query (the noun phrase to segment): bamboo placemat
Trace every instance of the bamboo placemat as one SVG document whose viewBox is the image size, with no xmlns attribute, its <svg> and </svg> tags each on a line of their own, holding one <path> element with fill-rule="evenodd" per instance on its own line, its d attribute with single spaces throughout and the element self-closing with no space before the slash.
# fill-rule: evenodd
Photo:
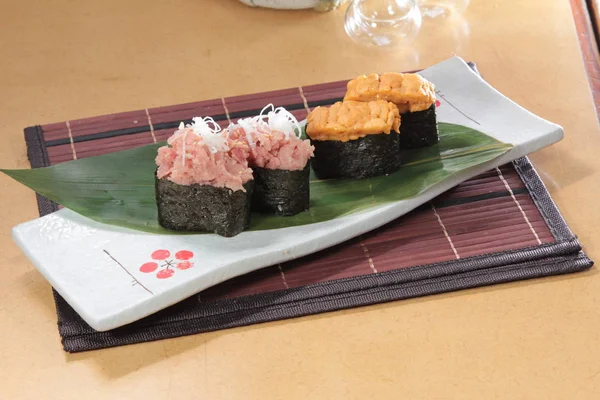
<svg viewBox="0 0 600 400">
<path fill-rule="evenodd" d="M 591 267 L 592 263 L 581 251 L 581 246 L 566 224 L 529 161 L 525 158 L 488 172 L 463 183 L 409 214 L 365 235 L 312 255 L 257 271 L 220 284 L 158 313 L 124 327 L 107 332 L 96 332 L 85 323 L 55 291 L 59 331 L 66 351 L 75 352 L 180 336 L 425 295 L 505 282 L 580 271 Z M 182 121 L 190 121 L 193 116 L 211 116 L 223 127 L 239 118 L 258 114 L 266 103 L 287 107 L 299 120 L 304 119 L 311 108 L 332 103 L 343 98 L 347 80 L 329 83 L 122 113 L 31 127 L 24 130 L 32 168 L 54 165 L 74 159 L 99 155 L 165 140 Z M 40 216 L 58 210 L 58 205 L 38 195 Z"/>
</svg>

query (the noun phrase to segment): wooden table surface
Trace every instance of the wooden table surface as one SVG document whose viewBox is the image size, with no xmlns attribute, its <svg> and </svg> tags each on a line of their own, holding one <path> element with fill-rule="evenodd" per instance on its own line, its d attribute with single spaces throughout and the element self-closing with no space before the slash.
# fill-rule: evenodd
<svg viewBox="0 0 600 400">
<path fill-rule="evenodd" d="M 455 54 L 476 62 L 485 78 L 500 91 L 538 115 L 562 125 L 567 133 L 563 142 L 533 154 L 532 159 L 567 220 L 592 258 L 600 259 L 600 133 L 568 0 L 473 1 L 463 16 L 435 24 L 426 23 L 413 47 L 394 53 L 368 51 L 352 43 L 343 31 L 343 13 L 281 12 L 248 8 L 234 0 L 196 0 L 150 1 L 140 0 L 68 1 L 0 0 L 0 167 L 28 167 L 22 128 L 35 124 L 342 79 L 364 72 L 391 70 L 398 71 L 426 67 Z M 596 399 L 600 393 L 600 277 L 596 268 L 581 274 L 514 283 L 150 343 L 71 355 L 62 351 L 50 287 L 10 239 L 10 228 L 38 216 L 33 192 L 0 175 L 0 399 L 8 399 L 226 399 L 355 399 L 378 398 L 435 399 Z"/>
</svg>

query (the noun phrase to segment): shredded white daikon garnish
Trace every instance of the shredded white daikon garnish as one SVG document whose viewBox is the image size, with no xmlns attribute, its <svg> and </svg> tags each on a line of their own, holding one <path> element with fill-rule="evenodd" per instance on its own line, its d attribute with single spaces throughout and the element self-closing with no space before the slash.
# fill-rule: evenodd
<svg viewBox="0 0 600 400">
<path fill-rule="evenodd" d="M 185 161 L 187 157 L 186 150 L 186 140 L 187 136 L 190 131 L 201 137 L 211 153 L 216 153 L 222 151 L 228 151 L 229 147 L 227 141 L 227 137 L 221 133 L 221 127 L 210 117 L 194 117 L 192 119 L 193 123 L 183 127 L 183 121 L 179 126 L 180 131 L 186 127 L 191 129 L 186 130 L 183 137 L 183 143 L 182 152 L 183 150 L 182 164 L 185 165 Z"/>
<path fill-rule="evenodd" d="M 298 138 L 301 136 L 301 129 L 297 120 L 289 111 L 282 107 L 278 107 L 271 111 L 267 114 L 268 118 L 268 124 L 271 130 L 277 130 L 282 132 L 286 134 L 286 137 L 294 133 Z M 271 103 L 269 106 L 273 107 Z"/>
<path fill-rule="evenodd" d="M 238 120 L 237 125 L 243 129 L 246 135 L 248 142 L 251 147 L 255 147 L 255 142 L 251 133 L 258 131 L 260 126 L 261 130 L 275 131 L 279 131 L 285 134 L 287 140 L 291 134 L 296 135 L 299 139 L 301 136 L 301 130 L 298 120 L 288 111 L 282 107 L 275 108 L 272 104 L 268 104 L 263 108 L 258 116 Z M 232 128 L 236 127 L 232 124 Z"/>
<path fill-rule="evenodd" d="M 238 120 L 238 126 L 242 128 L 246 136 L 246 138 L 250 147 L 255 147 L 255 142 L 252 133 L 257 129 L 258 123 L 255 116 L 254 118 L 247 118 Z"/>
</svg>

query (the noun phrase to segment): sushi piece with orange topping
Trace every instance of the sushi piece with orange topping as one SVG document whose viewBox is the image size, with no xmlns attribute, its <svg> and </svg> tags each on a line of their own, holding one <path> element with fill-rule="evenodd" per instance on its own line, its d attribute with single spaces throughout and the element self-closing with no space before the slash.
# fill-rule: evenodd
<svg viewBox="0 0 600 400">
<path fill-rule="evenodd" d="M 375 74 L 361 75 L 348 82 L 346 94 L 343 101 L 361 101 L 366 102 L 376 100 L 385 100 L 396 104 L 402 117 L 402 126 L 400 134 L 400 149 L 406 149 L 419 148 L 433 145 L 438 142 L 438 130 L 435 109 L 436 105 L 435 88 L 433 84 L 417 74 L 386 73 L 381 75 Z"/>
<path fill-rule="evenodd" d="M 396 104 L 383 100 L 365 101 L 348 101 L 338 102 L 329 107 L 317 107 L 308 115 L 306 132 L 315 148 L 312 166 L 318 177 L 322 179 L 337 178 L 354 178 L 359 179 L 392 173 L 398 169 L 401 161 L 398 149 L 399 143 L 400 115 Z"/>
</svg>

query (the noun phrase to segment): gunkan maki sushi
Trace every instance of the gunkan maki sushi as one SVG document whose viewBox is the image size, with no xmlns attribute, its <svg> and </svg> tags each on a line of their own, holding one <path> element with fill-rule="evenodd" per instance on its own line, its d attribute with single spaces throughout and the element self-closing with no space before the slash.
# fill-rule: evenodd
<svg viewBox="0 0 600 400">
<path fill-rule="evenodd" d="M 337 102 L 330 107 L 317 107 L 307 117 L 307 133 L 315 148 L 312 166 L 318 177 L 322 179 L 337 178 L 354 178 L 358 179 L 387 174 L 397 171 L 401 163 L 400 154 L 398 150 L 399 142 L 400 115 L 397 106 L 390 102 L 382 100 L 377 100 L 368 102 L 352 101 Z"/>
<path fill-rule="evenodd" d="M 367 101 L 382 99 L 396 104 L 402 117 L 402 126 L 400 134 L 400 149 L 410 149 L 431 146 L 438 142 L 438 130 L 435 109 L 435 88 L 433 84 L 417 74 L 386 73 L 382 75 L 372 74 L 359 76 L 349 82 L 344 100 Z"/>
<path fill-rule="evenodd" d="M 249 152 L 247 143 L 230 141 L 217 124 L 209 117 L 203 119 L 198 117 L 193 119 L 193 123 L 188 125 L 182 124 L 168 140 L 167 145 L 159 148 L 156 160 L 157 168 L 155 182 L 155 190 L 158 209 L 158 223 L 168 229 L 183 231 L 213 232 L 228 237 L 237 235 L 249 226 L 251 199 L 254 183 L 252 173 L 247 161 Z"/>
<path fill-rule="evenodd" d="M 230 140 L 235 141 L 243 141 L 249 148 L 249 164 L 254 174 L 254 191 L 252 201 L 252 210 L 257 212 L 272 213 L 283 216 L 292 216 L 308 209 L 310 193 L 309 188 L 310 162 L 314 149 L 309 140 L 302 140 L 300 127 L 295 117 L 282 107 L 276 108 L 270 103 L 261 112 L 259 116 L 239 120 L 237 124 L 230 125 L 227 129 Z"/>
</svg>

